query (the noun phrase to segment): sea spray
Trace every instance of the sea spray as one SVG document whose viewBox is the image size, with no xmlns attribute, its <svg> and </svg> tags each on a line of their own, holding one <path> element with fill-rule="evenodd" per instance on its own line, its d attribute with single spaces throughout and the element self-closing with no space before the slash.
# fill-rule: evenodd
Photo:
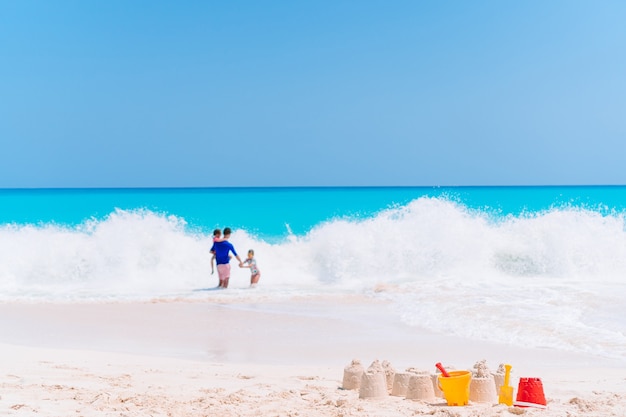
<svg viewBox="0 0 626 417">
<path fill-rule="evenodd" d="M 231 240 L 241 255 L 254 248 L 263 275 L 258 290 L 243 291 L 249 284 L 249 270 L 240 269 L 233 260 L 231 286 L 228 291 L 216 292 L 217 278 L 210 273 L 211 228 L 169 210 L 119 209 L 72 224 L 61 222 L 6 222 L 0 226 L 0 301 L 86 302 L 152 300 L 198 300 L 210 298 L 221 302 L 256 301 L 265 303 L 285 297 L 309 298 L 330 295 L 336 297 L 365 296 L 376 302 L 371 308 L 380 308 L 380 299 L 385 301 L 406 325 L 482 340 L 626 358 L 626 324 L 620 306 L 626 305 L 626 291 L 622 283 L 626 270 L 626 236 L 623 209 L 593 209 L 583 205 L 556 205 L 538 210 L 503 211 L 467 203 L 461 198 L 422 196 L 401 204 L 354 215 L 343 213 L 307 226 L 282 219 L 281 231 L 274 234 L 259 229 L 253 221 L 236 228 Z"/>
</svg>

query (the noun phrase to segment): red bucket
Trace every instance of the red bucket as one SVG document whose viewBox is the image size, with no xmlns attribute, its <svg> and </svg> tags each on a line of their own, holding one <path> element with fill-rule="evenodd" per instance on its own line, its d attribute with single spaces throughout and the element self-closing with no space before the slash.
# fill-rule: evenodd
<svg viewBox="0 0 626 417">
<path fill-rule="evenodd" d="M 540 378 L 520 378 L 518 388 L 515 406 L 524 407 L 534 407 L 545 408 L 547 402 L 544 393 L 542 382 Z"/>
</svg>

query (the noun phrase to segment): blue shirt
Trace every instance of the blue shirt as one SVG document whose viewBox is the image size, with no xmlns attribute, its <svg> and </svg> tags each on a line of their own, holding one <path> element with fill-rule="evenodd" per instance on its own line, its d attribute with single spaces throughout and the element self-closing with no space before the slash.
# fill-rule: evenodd
<svg viewBox="0 0 626 417">
<path fill-rule="evenodd" d="M 237 256 L 234 246 L 230 242 L 226 241 L 220 242 L 214 242 L 210 252 L 215 252 L 216 264 L 228 264 L 230 260 L 229 256 L 229 252 L 232 252 L 234 256 Z"/>
</svg>

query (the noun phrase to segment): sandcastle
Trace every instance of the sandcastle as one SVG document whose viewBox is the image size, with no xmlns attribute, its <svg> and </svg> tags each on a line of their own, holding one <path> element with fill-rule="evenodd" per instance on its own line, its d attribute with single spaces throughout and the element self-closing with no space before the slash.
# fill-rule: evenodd
<svg viewBox="0 0 626 417">
<path fill-rule="evenodd" d="M 419 370 L 415 368 L 407 368 L 404 372 L 400 372 L 395 374 L 394 379 L 391 395 L 395 396 L 404 397 L 406 396 L 409 385 L 410 377 L 416 374 L 428 374 L 428 372 Z"/>
<path fill-rule="evenodd" d="M 496 385 L 494 381 L 494 376 L 490 373 L 486 363 L 486 359 L 478 362 L 474 365 L 474 369 L 472 373 L 472 378 L 470 384 L 470 401 L 476 402 L 495 403 L 497 402 L 497 398 Z"/>
<path fill-rule="evenodd" d="M 344 372 L 343 379 L 342 388 L 348 390 L 359 390 L 361 384 L 361 380 L 364 372 L 364 368 L 361 363 L 358 359 L 353 359 L 351 363 L 344 368 Z"/>
<path fill-rule="evenodd" d="M 505 373 L 505 364 L 500 364 L 496 372 L 491 375 L 493 375 L 496 389 L 496 393 L 500 394 L 500 388 L 504 385 Z"/>
<path fill-rule="evenodd" d="M 423 373 L 419 374 L 412 374 L 410 377 L 406 394 L 406 399 L 413 400 L 419 400 L 428 402 L 432 402 L 436 398 L 431 376 L 427 373 Z"/>
<path fill-rule="evenodd" d="M 359 392 L 359 398 L 365 399 L 366 398 L 372 399 L 379 398 L 385 398 L 389 395 L 385 370 L 378 360 L 374 360 L 374 361 L 362 376 Z"/>
<path fill-rule="evenodd" d="M 383 361 L 382 364 L 383 369 L 385 374 L 386 384 L 388 392 L 389 393 L 391 393 L 393 387 L 394 379 L 396 372 L 391 363 L 387 361 Z"/>
</svg>

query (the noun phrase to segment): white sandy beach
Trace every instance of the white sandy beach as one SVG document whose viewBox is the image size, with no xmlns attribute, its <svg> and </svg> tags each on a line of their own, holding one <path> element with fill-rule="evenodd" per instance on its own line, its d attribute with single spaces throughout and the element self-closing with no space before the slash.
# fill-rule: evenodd
<svg viewBox="0 0 626 417">
<path fill-rule="evenodd" d="M 352 303 L 337 303 L 330 299 L 311 301 L 292 300 L 271 304 L 246 304 L 220 301 L 89 304 L 0 304 L 0 415 L 21 416 L 388 416 L 408 415 L 473 416 L 539 415 L 544 416 L 620 416 L 626 414 L 626 366 L 622 362 L 554 351 L 476 342 L 431 333 L 403 325 L 391 318 L 383 302 L 375 308 L 355 298 Z M 475 362 L 485 359 L 494 372 L 500 362 L 513 364 L 512 385 L 516 388 L 519 377 L 538 377 L 542 380 L 548 405 L 546 410 L 474 403 L 463 407 L 447 407 L 443 399 L 428 403 L 391 396 L 381 399 L 359 399 L 358 391 L 341 390 L 344 367 L 357 358 L 367 367 L 374 359 L 389 361 L 399 373 L 410 366 L 433 372 L 436 361 L 461 369 L 471 369 Z"/>
</svg>

